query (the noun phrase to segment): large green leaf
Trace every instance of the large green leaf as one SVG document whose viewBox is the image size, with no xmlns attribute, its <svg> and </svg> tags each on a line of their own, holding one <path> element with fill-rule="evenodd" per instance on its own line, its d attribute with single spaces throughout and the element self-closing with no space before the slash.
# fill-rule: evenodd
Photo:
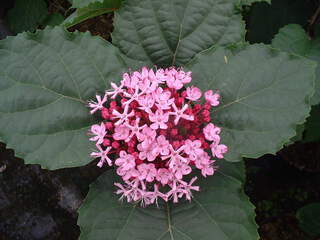
<svg viewBox="0 0 320 240">
<path fill-rule="evenodd" d="M 34 34 L 26 33 L 0 41 L 0 138 L 6 142 L 10 148 L 14 149 L 17 156 L 25 159 L 26 163 L 37 163 L 47 168 L 53 169 L 83 165 L 90 161 L 88 156 L 91 148 L 87 135 L 88 128 L 93 121 L 86 106 L 86 101 L 94 96 L 97 91 L 102 92 L 109 86 L 109 81 L 120 81 L 121 74 L 127 67 L 127 59 L 121 56 L 117 49 L 99 37 L 93 37 L 88 33 L 68 33 L 60 27 L 45 29 Z M 131 61 L 128 66 L 133 67 Z"/>
<path fill-rule="evenodd" d="M 297 54 L 313 60 L 319 64 L 316 71 L 316 76 L 315 93 L 311 100 L 311 104 L 320 104 L 320 39 L 312 40 L 308 37 L 303 28 L 300 25 L 292 24 L 284 27 L 279 32 L 275 37 L 272 42 L 272 46 L 286 52 Z"/>
<path fill-rule="evenodd" d="M 281 52 L 263 45 L 252 45 L 237 51 L 232 51 L 222 48 L 212 48 L 200 54 L 186 66 L 193 71 L 194 84 L 200 86 L 203 90 L 212 89 L 219 89 L 223 101 L 213 114 L 213 119 L 222 129 L 222 140 L 230 149 L 225 159 L 233 161 L 246 157 L 256 158 L 265 153 L 276 153 L 291 137 L 295 136 L 296 125 L 304 122 L 310 111 L 309 100 L 314 91 L 315 63 L 304 58 Z"/>
<path fill-rule="evenodd" d="M 288 24 L 293 24 L 291 23 L 299 24 L 305 26 L 308 24 L 308 21 L 314 13 L 316 6 L 317 8 L 316 1 L 296 0 L 273 0 L 271 5 L 267 3 L 263 2 L 259 3 L 253 5 L 251 10 L 248 16 L 247 23 L 247 27 L 248 31 L 247 38 L 250 43 L 270 43 L 276 33 L 278 33 L 279 29 L 283 27 Z"/>
<path fill-rule="evenodd" d="M 86 6 L 82 7 L 78 9 L 64 21 L 64 26 L 68 28 L 69 27 L 73 26 L 86 20 L 103 14 L 117 10 L 120 7 L 122 0 L 107 0 L 103 1 L 91 1 L 94 2 Z"/>
<path fill-rule="evenodd" d="M 48 14 L 47 5 L 45 0 L 16 0 L 14 8 L 8 12 L 8 20 L 10 29 L 16 33 L 19 33 L 25 31 L 34 31 L 42 22 Z"/>
<path fill-rule="evenodd" d="M 297 211 L 297 219 L 299 220 L 300 226 L 304 231 L 313 236 L 320 236 L 320 203 L 314 203 L 307 205 Z"/>
<path fill-rule="evenodd" d="M 118 46 L 121 51 L 131 58 L 140 60 L 162 66 L 175 65 L 182 65 L 186 63 L 196 54 L 214 45 L 226 45 L 243 41 L 245 30 L 241 15 L 236 13 L 235 6 L 235 1 L 223 0 L 199 0 L 195 1 L 187 0 L 129 0 L 124 2 L 120 10 L 115 13 L 115 30 L 112 35 L 114 44 Z"/>
<path fill-rule="evenodd" d="M 110 171 L 105 173 L 95 182 L 91 185 L 89 193 L 79 211 L 79 216 L 78 223 L 81 228 L 81 234 L 80 239 L 85 240 L 189 240 L 210 240 L 214 239 L 221 240 L 254 240 L 258 239 L 258 235 L 254 221 L 254 211 L 253 207 L 244 193 L 242 188 L 244 176 L 243 173 L 243 164 L 228 163 L 221 159 L 218 172 L 213 176 L 206 179 L 200 178 L 198 181 L 201 189 L 199 193 L 195 193 L 192 203 L 184 202 L 177 204 L 160 204 L 159 208 L 152 206 L 146 208 L 142 208 L 137 205 L 122 203 L 118 200 L 119 196 L 114 193 L 113 183 L 120 180 Z"/>
</svg>

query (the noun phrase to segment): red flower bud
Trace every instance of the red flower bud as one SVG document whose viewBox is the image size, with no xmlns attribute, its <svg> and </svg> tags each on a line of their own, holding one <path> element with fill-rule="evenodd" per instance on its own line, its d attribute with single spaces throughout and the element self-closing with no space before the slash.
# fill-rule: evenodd
<svg viewBox="0 0 320 240">
<path fill-rule="evenodd" d="M 110 141 L 109 139 L 104 139 L 103 143 L 103 147 L 104 146 L 106 147 L 109 146 L 111 142 Z"/>
</svg>

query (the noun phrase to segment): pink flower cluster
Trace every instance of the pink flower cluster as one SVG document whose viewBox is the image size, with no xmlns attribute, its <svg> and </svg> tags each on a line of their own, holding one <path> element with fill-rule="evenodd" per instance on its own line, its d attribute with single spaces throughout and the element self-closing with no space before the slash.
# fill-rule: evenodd
<svg viewBox="0 0 320 240">
<path fill-rule="evenodd" d="M 192 81 L 191 72 L 185 72 L 181 69 L 172 68 L 152 70 L 145 67 L 140 71 L 136 71 L 130 74 L 125 73 L 119 86 L 112 83 L 112 89 L 105 92 L 104 96 L 96 96 L 97 101 L 88 103 L 92 114 L 99 113 L 102 118 L 102 122 L 91 127 L 92 136 L 90 140 L 96 142 L 97 151 L 90 153 L 93 158 L 101 158 L 97 166 L 107 165 L 111 166 L 115 165 L 117 174 L 122 177 L 124 183 L 114 183 L 118 188 L 116 193 L 129 202 L 141 201 L 142 206 L 156 203 L 160 197 L 165 201 L 172 199 L 174 203 L 183 197 L 191 201 L 193 191 L 199 191 L 199 186 L 193 185 L 198 177 L 194 177 L 188 182 L 185 176 L 190 174 L 193 169 L 199 169 L 204 177 L 214 174 L 215 170 L 214 161 L 210 156 L 221 159 L 227 151 L 227 147 L 219 142 L 221 129 L 210 122 L 211 118 L 210 109 L 219 104 L 220 94 L 211 90 L 204 92 L 205 101 L 201 102 L 202 93 L 200 89 L 194 86 L 184 86 Z"/>
</svg>

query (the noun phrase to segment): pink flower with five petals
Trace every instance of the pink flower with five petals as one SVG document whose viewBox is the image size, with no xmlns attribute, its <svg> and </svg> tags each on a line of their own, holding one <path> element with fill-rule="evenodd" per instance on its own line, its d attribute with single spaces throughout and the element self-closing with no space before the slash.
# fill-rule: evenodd
<svg viewBox="0 0 320 240">
<path fill-rule="evenodd" d="M 209 90 L 205 92 L 205 98 L 208 103 L 210 103 L 211 106 L 218 106 L 220 102 L 219 103 L 220 95 L 217 93 L 213 93 L 213 91 L 211 90 Z"/>
<path fill-rule="evenodd" d="M 203 132 L 206 139 L 206 140 L 211 141 L 218 142 L 218 144 L 220 140 L 220 136 L 219 135 L 221 131 L 221 128 L 217 127 L 212 123 L 208 123 L 210 124 L 207 124 L 207 126 L 203 128 Z"/>
<path fill-rule="evenodd" d="M 116 126 L 114 130 L 113 138 L 116 140 L 126 140 L 128 138 L 130 131 L 130 130 L 125 124 L 121 124 L 123 125 Z"/>
<path fill-rule="evenodd" d="M 155 113 L 150 112 L 149 118 L 151 122 L 153 122 L 150 126 L 152 129 L 157 130 L 158 128 L 163 129 L 167 129 L 167 123 L 169 119 L 169 113 L 166 113 L 161 110 L 162 109 L 157 109 Z"/>
<path fill-rule="evenodd" d="M 97 146 L 98 145 L 103 143 L 104 139 L 105 136 L 107 132 L 106 131 L 105 125 L 106 124 L 102 123 L 99 125 L 96 124 L 91 126 L 91 134 L 96 136 L 90 138 L 89 140 L 92 141 L 96 141 Z"/>
<path fill-rule="evenodd" d="M 138 170 L 140 174 L 138 177 L 140 180 L 144 180 L 144 179 L 148 182 L 152 182 L 155 178 L 157 175 L 157 171 L 154 164 L 147 164 L 143 163 L 143 164 L 138 165 Z"/>
<path fill-rule="evenodd" d="M 188 157 L 192 160 L 194 160 L 203 154 L 203 149 L 201 147 L 201 141 L 198 140 L 192 141 L 188 139 L 188 140 L 185 141 L 184 148 L 184 152 L 190 156 Z"/>
<path fill-rule="evenodd" d="M 89 112 L 92 114 L 96 112 L 97 110 L 101 110 L 103 109 L 103 105 L 107 100 L 107 95 L 103 95 L 105 96 L 101 99 L 101 96 L 100 95 L 96 95 L 97 102 L 91 101 L 89 101 L 89 104 L 88 104 L 90 108 L 91 108 L 93 109 Z"/>
<path fill-rule="evenodd" d="M 200 89 L 196 87 L 192 86 L 193 87 L 188 87 L 186 90 L 186 94 L 187 94 L 186 98 L 192 101 L 198 101 L 196 100 L 200 99 L 202 94 Z"/>
</svg>

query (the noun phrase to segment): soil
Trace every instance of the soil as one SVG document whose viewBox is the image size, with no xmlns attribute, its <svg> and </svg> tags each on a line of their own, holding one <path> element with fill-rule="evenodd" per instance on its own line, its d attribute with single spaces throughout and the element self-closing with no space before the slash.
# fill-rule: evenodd
<svg viewBox="0 0 320 240">
<path fill-rule="evenodd" d="M 105 170 L 101 170 L 95 166 L 95 161 L 83 167 L 50 171 L 42 169 L 39 165 L 25 165 L 23 160 L 14 157 L 14 152 L 5 148 L 4 144 L 0 143 L 0 240 L 77 240 L 81 230 L 77 225 L 77 211 L 88 191 L 89 185 Z M 313 154 L 320 151 L 319 144 L 296 144 L 284 149 L 277 156 L 267 155 L 255 160 L 246 159 L 247 179 L 245 189 L 250 199 L 256 207 L 256 221 L 259 227 L 260 240 L 317 240 L 310 237 L 299 228 L 298 221 L 295 216 L 297 210 L 306 204 L 320 201 L 320 172 L 309 172 L 319 165 L 319 154 Z M 98 35 L 109 41 L 111 40 L 110 33 L 113 29 L 112 24 L 113 14 L 107 14 L 88 20 L 69 29 L 70 30 L 89 31 L 94 35 Z M 70 5 L 64 0 L 48 0 L 50 12 L 59 12 L 66 16 L 71 13 L 68 9 Z"/>
<path fill-rule="evenodd" d="M 100 16 L 98 16 L 94 18 L 89 19 L 83 22 L 82 23 L 69 28 L 68 30 L 72 32 L 76 30 L 83 32 L 90 31 L 92 35 L 96 36 L 100 36 L 106 40 L 111 42 L 111 33 L 113 30 L 113 14 L 111 13 L 107 13 L 109 14 L 104 14 Z"/>
<path fill-rule="evenodd" d="M 316 240 L 320 239 L 310 237 L 300 229 L 296 215 L 297 210 L 307 204 L 315 202 L 320 202 L 320 172 L 311 172 L 300 170 L 293 166 L 293 162 L 288 161 L 283 158 L 284 154 L 282 151 L 279 155 L 266 155 L 258 159 L 246 159 L 247 180 L 245 190 L 251 201 L 256 207 L 256 221 L 259 227 L 259 233 L 262 240 Z M 310 146 L 306 144 L 305 148 L 310 150 Z M 292 146 L 283 150 L 292 149 Z M 298 146 L 300 150 L 302 144 Z M 285 155 L 286 159 L 289 156 Z"/>
<path fill-rule="evenodd" d="M 104 170 L 96 167 L 96 162 L 93 162 L 83 167 L 57 170 L 53 171 L 44 170 L 38 165 L 28 165 L 24 164 L 23 160 L 14 157 L 14 152 L 5 148 L 4 144 L 0 143 L 0 240 L 59 240 L 67 240 L 78 239 L 80 230 L 76 223 L 77 221 L 77 209 L 81 204 L 89 189 L 89 184 L 95 180 Z"/>
</svg>

